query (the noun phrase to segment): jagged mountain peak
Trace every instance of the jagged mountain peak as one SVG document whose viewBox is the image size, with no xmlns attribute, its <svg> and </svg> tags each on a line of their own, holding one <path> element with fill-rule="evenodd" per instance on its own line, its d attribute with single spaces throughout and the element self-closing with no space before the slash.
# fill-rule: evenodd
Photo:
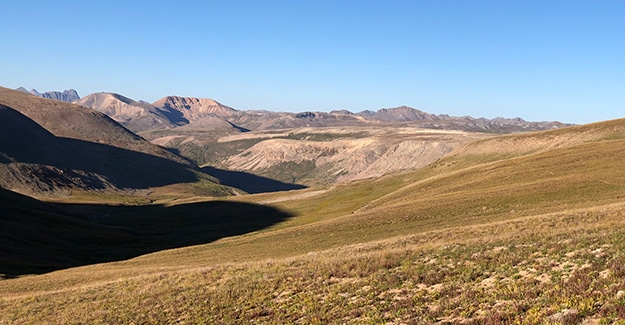
<svg viewBox="0 0 625 325">
<path fill-rule="evenodd" d="M 182 96 L 171 95 L 162 98 L 153 104 L 157 105 L 156 104 L 161 102 L 176 103 L 181 103 L 185 105 L 199 105 L 206 106 L 217 105 L 226 106 L 213 99 L 209 98 L 188 97 Z"/>
<path fill-rule="evenodd" d="M 38 97 L 63 101 L 66 102 L 72 102 L 80 99 L 80 97 L 75 89 L 66 90 L 62 92 L 58 91 L 49 91 L 42 93 L 39 92 L 35 89 L 31 89 L 29 92 L 25 87 L 20 87 L 14 90 L 22 92 L 29 93 Z"/>
</svg>

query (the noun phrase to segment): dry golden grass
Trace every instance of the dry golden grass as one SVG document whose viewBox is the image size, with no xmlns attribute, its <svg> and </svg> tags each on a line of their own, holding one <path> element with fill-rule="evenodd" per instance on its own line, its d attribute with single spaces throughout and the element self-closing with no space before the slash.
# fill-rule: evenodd
<svg viewBox="0 0 625 325">
<path fill-rule="evenodd" d="M 0 308 L 7 323 L 72 323 L 87 320 L 91 323 L 273 323 L 426 323 L 510 323 L 539 324 L 564 309 L 575 309 L 574 321 L 584 318 L 614 320 L 625 315 L 625 303 L 618 292 L 625 289 L 623 226 L 625 207 L 622 203 L 588 209 L 580 209 L 497 222 L 444 229 L 361 244 L 350 245 L 291 258 L 213 265 L 187 265 L 141 268 L 141 261 L 74 270 L 41 276 L 33 283 L 45 286 L 29 293 L 33 281 L 6 281 L 13 293 L 4 292 Z M 86 276 L 79 284 L 71 281 Z M 45 288 L 52 285 L 57 289 Z"/>
<path fill-rule="evenodd" d="M 621 160 L 625 151 L 625 141 L 614 135 L 600 135 L 575 144 L 519 154 L 514 157 L 454 155 L 419 171 L 340 185 L 332 188 L 234 197 L 229 200 L 268 204 L 296 216 L 267 228 L 201 245 L 159 252 L 124 261 L 77 268 L 35 276 L 0 281 L 0 324 L 44 323 L 147 323 L 254 323 L 443 324 L 577 324 L 624 324 L 625 315 L 625 180 Z M 564 130 L 531 135 L 536 138 L 579 136 L 578 128 L 567 134 Z M 598 130 L 621 127 L 622 121 L 591 126 Z"/>
</svg>

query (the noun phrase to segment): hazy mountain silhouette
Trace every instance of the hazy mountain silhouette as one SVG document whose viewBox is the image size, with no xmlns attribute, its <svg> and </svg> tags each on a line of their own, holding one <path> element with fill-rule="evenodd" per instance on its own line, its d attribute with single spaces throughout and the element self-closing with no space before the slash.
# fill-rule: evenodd
<svg viewBox="0 0 625 325">
<path fill-rule="evenodd" d="M 20 87 L 15 90 L 27 93 L 40 97 L 50 99 L 58 100 L 66 102 L 72 102 L 81 99 L 76 90 L 72 89 L 66 90 L 62 92 L 58 91 L 49 91 L 41 93 L 34 89 L 30 90 L 30 91 L 23 87 Z"/>
</svg>

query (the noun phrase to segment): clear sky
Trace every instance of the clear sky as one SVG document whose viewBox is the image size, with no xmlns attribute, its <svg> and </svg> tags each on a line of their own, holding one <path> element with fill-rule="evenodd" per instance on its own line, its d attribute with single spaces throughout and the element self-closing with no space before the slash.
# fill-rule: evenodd
<svg viewBox="0 0 625 325">
<path fill-rule="evenodd" d="M 100 91 L 116 92 L 136 100 L 155 101 L 167 95 L 209 97 L 240 110 L 259 109 L 290 111 L 347 109 L 354 112 L 407 105 L 430 113 L 493 118 L 497 116 L 582 123 L 625 117 L 625 0 L 564 1 L 532 0 L 468 1 L 324 0 L 186 1 L 1 1 L 0 6 L 0 86 L 35 88 L 40 91 L 76 89 L 81 96 Z"/>
</svg>

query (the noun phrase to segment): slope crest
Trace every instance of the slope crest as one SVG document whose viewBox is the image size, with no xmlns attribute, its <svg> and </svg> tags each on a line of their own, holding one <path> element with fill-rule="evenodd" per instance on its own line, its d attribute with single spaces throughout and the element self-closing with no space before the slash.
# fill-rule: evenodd
<svg viewBox="0 0 625 325">
<path fill-rule="evenodd" d="M 495 137 L 469 143 L 458 148 L 449 155 L 445 160 L 451 160 L 463 157 L 472 157 L 484 162 L 507 158 L 514 157 L 543 152 L 558 148 L 565 148 L 582 144 L 612 139 L 620 139 L 625 138 L 625 119 L 618 119 L 600 122 L 563 128 L 554 130 L 508 135 Z"/>
</svg>

